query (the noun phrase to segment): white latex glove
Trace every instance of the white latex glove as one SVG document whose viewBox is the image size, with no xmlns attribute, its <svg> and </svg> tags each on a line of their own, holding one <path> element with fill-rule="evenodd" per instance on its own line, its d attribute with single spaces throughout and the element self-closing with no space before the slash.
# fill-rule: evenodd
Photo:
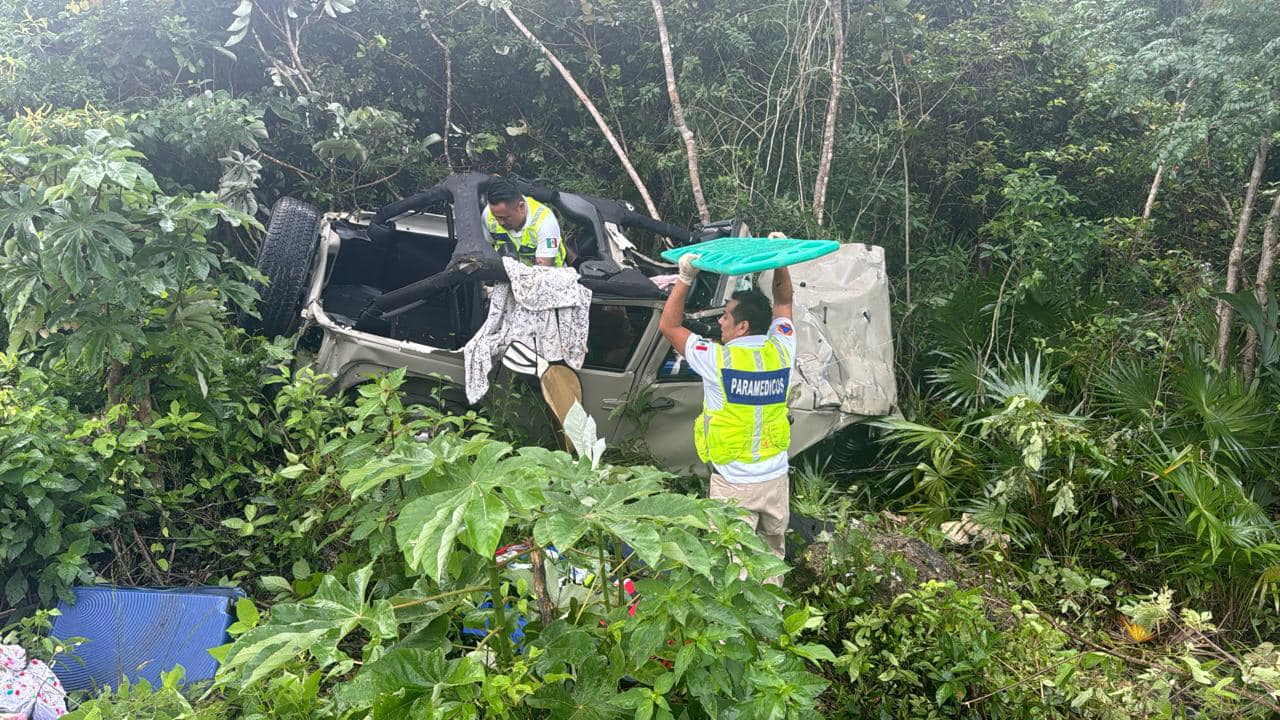
<svg viewBox="0 0 1280 720">
<path fill-rule="evenodd" d="M 686 254 L 681 256 L 678 262 L 678 268 L 679 280 L 687 285 L 692 286 L 700 270 L 692 264 L 701 256 L 697 254 Z"/>
</svg>

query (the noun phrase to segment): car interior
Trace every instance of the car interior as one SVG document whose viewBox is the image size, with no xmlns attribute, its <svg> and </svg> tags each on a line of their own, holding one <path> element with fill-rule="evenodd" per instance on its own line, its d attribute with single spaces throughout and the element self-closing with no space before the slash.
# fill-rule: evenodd
<svg viewBox="0 0 1280 720">
<path fill-rule="evenodd" d="M 437 231 L 403 230 L 406 223 L 390 222 L 365 224 L 345 221 L 330 223 L 342 242 L 337 257 L 331 259 L 321 299 L 325 311 L 335 322 L 386 337 L 452 350 L 461 349 L 485 323 L 489 303 L 481 282 L 460 277 L 424 293 L 406 307 L 383 313 L 369 313 L 375 302 L 392 292 L 446 272 L 454 258 L 456 246 L 454 206 L 438 193 L 427 203 L 416 206 L 408 213 L 435 213 Z M 561 225 L 569 263 L 582 274 L 582 282 L 598 297 L 660 298 L 664 296 L 646 277 L 672 272 L 670 267 L 638 262 L 636 269 L 623 270 L 603 253 L 606 216 L 619 223 L 631 222 L 627 230 L 642 234 L 663 230 L 688 233 L 639 215 L 615 201 L 530 186 L 532 195 L 552 206 Z M 619 369 L 618 358 L 623 355 L 610 330 L 593 331 L 609 323 L 596 323 L 598 311 L 593 308 L 591 349 L 587 363 L 603 369 Z M 624 326 L 632 330 L 628 359 L 644 326 L 638 313 L 629 310 Z M 689 305 L 699 307 L 716 292 L 712 282 L 698 284 Z M 701 237 L 725 235 L 741 225 L 733 221 L 707 227 Z M 409 217 L 402 211 L 391 218 Z M 448 225 L 438 224 L 442 214 Z"/>
<path fill-rule="evenodd" d="M 367 307 L 382 294 L 444 271 L 451 260 L 456 244 L 452 237 L 395 229 L 388 233 L 370 234 L 363 226 L 348 222 L 336 222 L 331 225 L 341 240 L 340 253 L 331 263 L 322 296 L 322 304 L 327 314 L 341 324 L 353 326 Z M 461 282 L 440 289 L 410 311 L 398 313 L 367 329 L 380 335 L 452 350 L 459 349 L 483 326 L 489 304 L 479 282 Z M 570 262 L 574 267 L 600 258 L 597 232 L 603 232 L 598 216 L 592 217 L 587 211 L 594 208 L 582 201 L 554 207 L 562 226 Z M 452 226 L 452 208 L 436 208 L 443 211 Z"/>
</svg>

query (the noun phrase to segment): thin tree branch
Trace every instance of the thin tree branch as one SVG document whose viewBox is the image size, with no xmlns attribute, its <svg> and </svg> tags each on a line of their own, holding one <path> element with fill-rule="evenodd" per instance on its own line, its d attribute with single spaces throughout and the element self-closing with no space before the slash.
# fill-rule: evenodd
<svg viewBox="0 0 1280 720">
<path fill-rule="evenodd" d="M 1267 309 L 1268 299 L 1280 237 L 1280 190 L 1278 190 L 1271 209 L 1265 222 L 1259 264 L 1254 285 L 1254 293 L 1260 308 Z M 1255 328 L 1251 326 L 1247 330 L 1247 334 L 1243 364 L 1243 372 L 1246 385 L 1253 381 L 1258 359 L 1260 338 Z"/>
<path fill-rule="evenodd" d="M 896 71 L 896 58 L 891 58 L 891 67 L 894 89 L 894 97 L 900 130 L 902 151 L 901 160 L 903 175 L 903 215 L 905 298 L 907 305 L 911 303 L 911 276 L 910 272 L 911 254 L 910 223 L 910 180 L 907 147 L 906 125 L 902 106 L 900 85 L 898 75 Z"/>
<path fill-rule="evenodd" d="M 845 33 L 843 27 L 843 10 L 841 0 L 828 0 L 827 5 L 829 15 L 834 26 L 835 46 L 831 63 L 831 90 L 825 119 L 819 167 L 815 183 L 813 203 L 813 216 L 818 226 L 822 227 L 830 172 L 834 154 L 835 129 L 840 97 L 845 40 Z"/>
<path fill-rule="evenodd" d="M 651 0 L 659 33 L 660 44 L 666 79 L 667 89 L 675 122 L 686 149 L 689 175 L 696 206 L 701 222 L 705 224 L 711 222 L 701 183 L 699 170 L 697 149 L 693 133 L 687 125 L 675 78 L 671 49 L 661 0 Z"/>
<path fill-rule="evenodd" d="M 363 184 L 357 185 L 351 188 L 351 192 L 355 192 L 360 190 L 369 188 L 389 181 L 399 175 L 402 169 L 401 167 L 391 173 L 381 178 Z"/>
<path fill-rule="evenodd" d="M 1236 235 L 1228 257 L 1227 274 L 1224 292 L 1233 293 L 1238 290 L 1242 260 L 1252 216 L 1255 199 L 1265 167 L 1270 141 L 1270 130 L 1263 132 L 1257 150 L 1237 228 Z M 1224 299 L 1220 299 L 1217 306 L 1218 330 L 1216 357 L 1220 368 L 1225 368 L 1233 316 L 1232 306 Z"/>
<path fill-rule="evenodd" d="M 444 54 L 445 66 L 445 107 L 443 121 L 444 125 L 442 133 L 443 151 L 450 173 L 454 170 L 450 153 L 449 138 L 452 125 L 451 120 L 453 90 L 451 50 L 441 40 L 433 30 L 428 30 L 430 36 L 436 44 L 440 47 Z"/>
<path fill-rule="evenodd" d="M 547 580 L 544 559 L 541 547 L 533 546 L 530 552 L 533 580 L 533 587 L 537 601 L 540 618 L 544 627 L 550 624 L 556 618 L 556 608 L 550 597 L 547 585 Z"/>
<path fill-rule="evenodd" d="M 638 174 L 613 132 L 595 105 L 586 94 L 570 72 L 552 51 L 533 34 L 508 7 L 503 7 L 503 11 L 525 38 L 531 42 L 557 70 L 571 90 L 587 110 L 592 117 L 619 159 L 643 200 L 650 215 L 655 219 L 660 219 L 659 213 L 645 184 Z"/>
<path fill-rule="evenodd" d="M 1155 201 L 1162 182 L 1166 163 L 1161 162 L 1158 166 L 1137 228 L 1134 235 L 1135 245 L 1141 240 L 1152 212 Z M 1181 100 L 1175 124 L 1180 123 L 1184 119 L 1188 103 L 1188 95 L 1184 95 Z M 1196 78 L 1192 78 L 1187 85 L 1188 94 L 1194 85 Z"/>
<path fill-rule="evenodd" d="M 260 154 L 266 159 L 280 166 L 293 171 L 312 181 L 318 180 L 317 176 L 290 163 L 260 151 Z"/>
</svg>

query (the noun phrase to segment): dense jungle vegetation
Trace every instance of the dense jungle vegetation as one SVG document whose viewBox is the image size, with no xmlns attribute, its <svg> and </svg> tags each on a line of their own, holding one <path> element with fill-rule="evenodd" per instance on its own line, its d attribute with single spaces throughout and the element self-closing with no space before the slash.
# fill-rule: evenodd
<svg viewBox="0 0 1280 720">
<path fill-rule="evenodd" d="M 216 686 L 184 697 L 174 676 L 161 687 L 129 687 L 80 705 L 76 718 L 602 717 L 1167 718 L 1275 717 L 1280 711 L 1280 440 L 1280 338 L 1273 278 L 1280 222 L 1280 3 L 1233 0 L 213 0 L 0 0 L 0 315 L 0 637 L 49 653 L 47 610 L 76 583 L 236 583 L 247 590 Z M 724 506 L 685 491 L 700 481 L 675 478 L 618 449 L 571 454 L 527 445 L 499 413 L 455 416 L 402 404 L 396 372 L 346 398 L 325 394 L 325 377 L 279 370 L 293 343 L 250 337 L 234 323 L 262 279 L 251 266 L 271 203 L 289 194 L 330 209 L 375 208 L 465 169 L 547 178 L 569 190 L 625 198 L 676 225 L 740 215 L 756 230 L 883 245 L 891 266 L 901 415 L 842 435 L 795 459 L 793 507 L 835 526 L 775 590 L 759 583 L 777 564 Z M 568 607 L 510 637 L 518 617 L 538 617 L 530 578 L 494 558 L 494 549 L 518 540 L 616 565 L 621 542 L 658 573 L 639 582 L 640 612 L 600 573 Z M 939 548 L 945 570 L 925 573 L 903 548 Z"/>
</svg>

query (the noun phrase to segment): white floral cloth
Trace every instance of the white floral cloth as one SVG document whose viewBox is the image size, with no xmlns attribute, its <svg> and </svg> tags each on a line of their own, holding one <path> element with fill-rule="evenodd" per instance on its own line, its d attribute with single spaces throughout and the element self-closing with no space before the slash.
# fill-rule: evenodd
<svg viewBox="0 0 1280 720">
<path fill-rule="evenodd" d="M 586 357 L 591 291 L 578 283 L 578 273 L 575 269 L 524 265 L 511 258 L 502 258 L 510 282 L 494 286 L 486 323 L 464 347 L 467 399 L 474 404 L 487 393 L 494 358 L 504 352 L 512 341 L 521 341 L 550 361 L 563 361 L 574 369 L 580 369 Z"/>
<path fill-rule="evenodd" d="M 28 662 L 25 650 L 17 645 L 0 645 L 0 717 L 14 716 L 36 720 L 52 720 L 66 714 L 65 692 L 60 682 L 50 668 L 38 659 L 32 659 Z"/>
</svg>

